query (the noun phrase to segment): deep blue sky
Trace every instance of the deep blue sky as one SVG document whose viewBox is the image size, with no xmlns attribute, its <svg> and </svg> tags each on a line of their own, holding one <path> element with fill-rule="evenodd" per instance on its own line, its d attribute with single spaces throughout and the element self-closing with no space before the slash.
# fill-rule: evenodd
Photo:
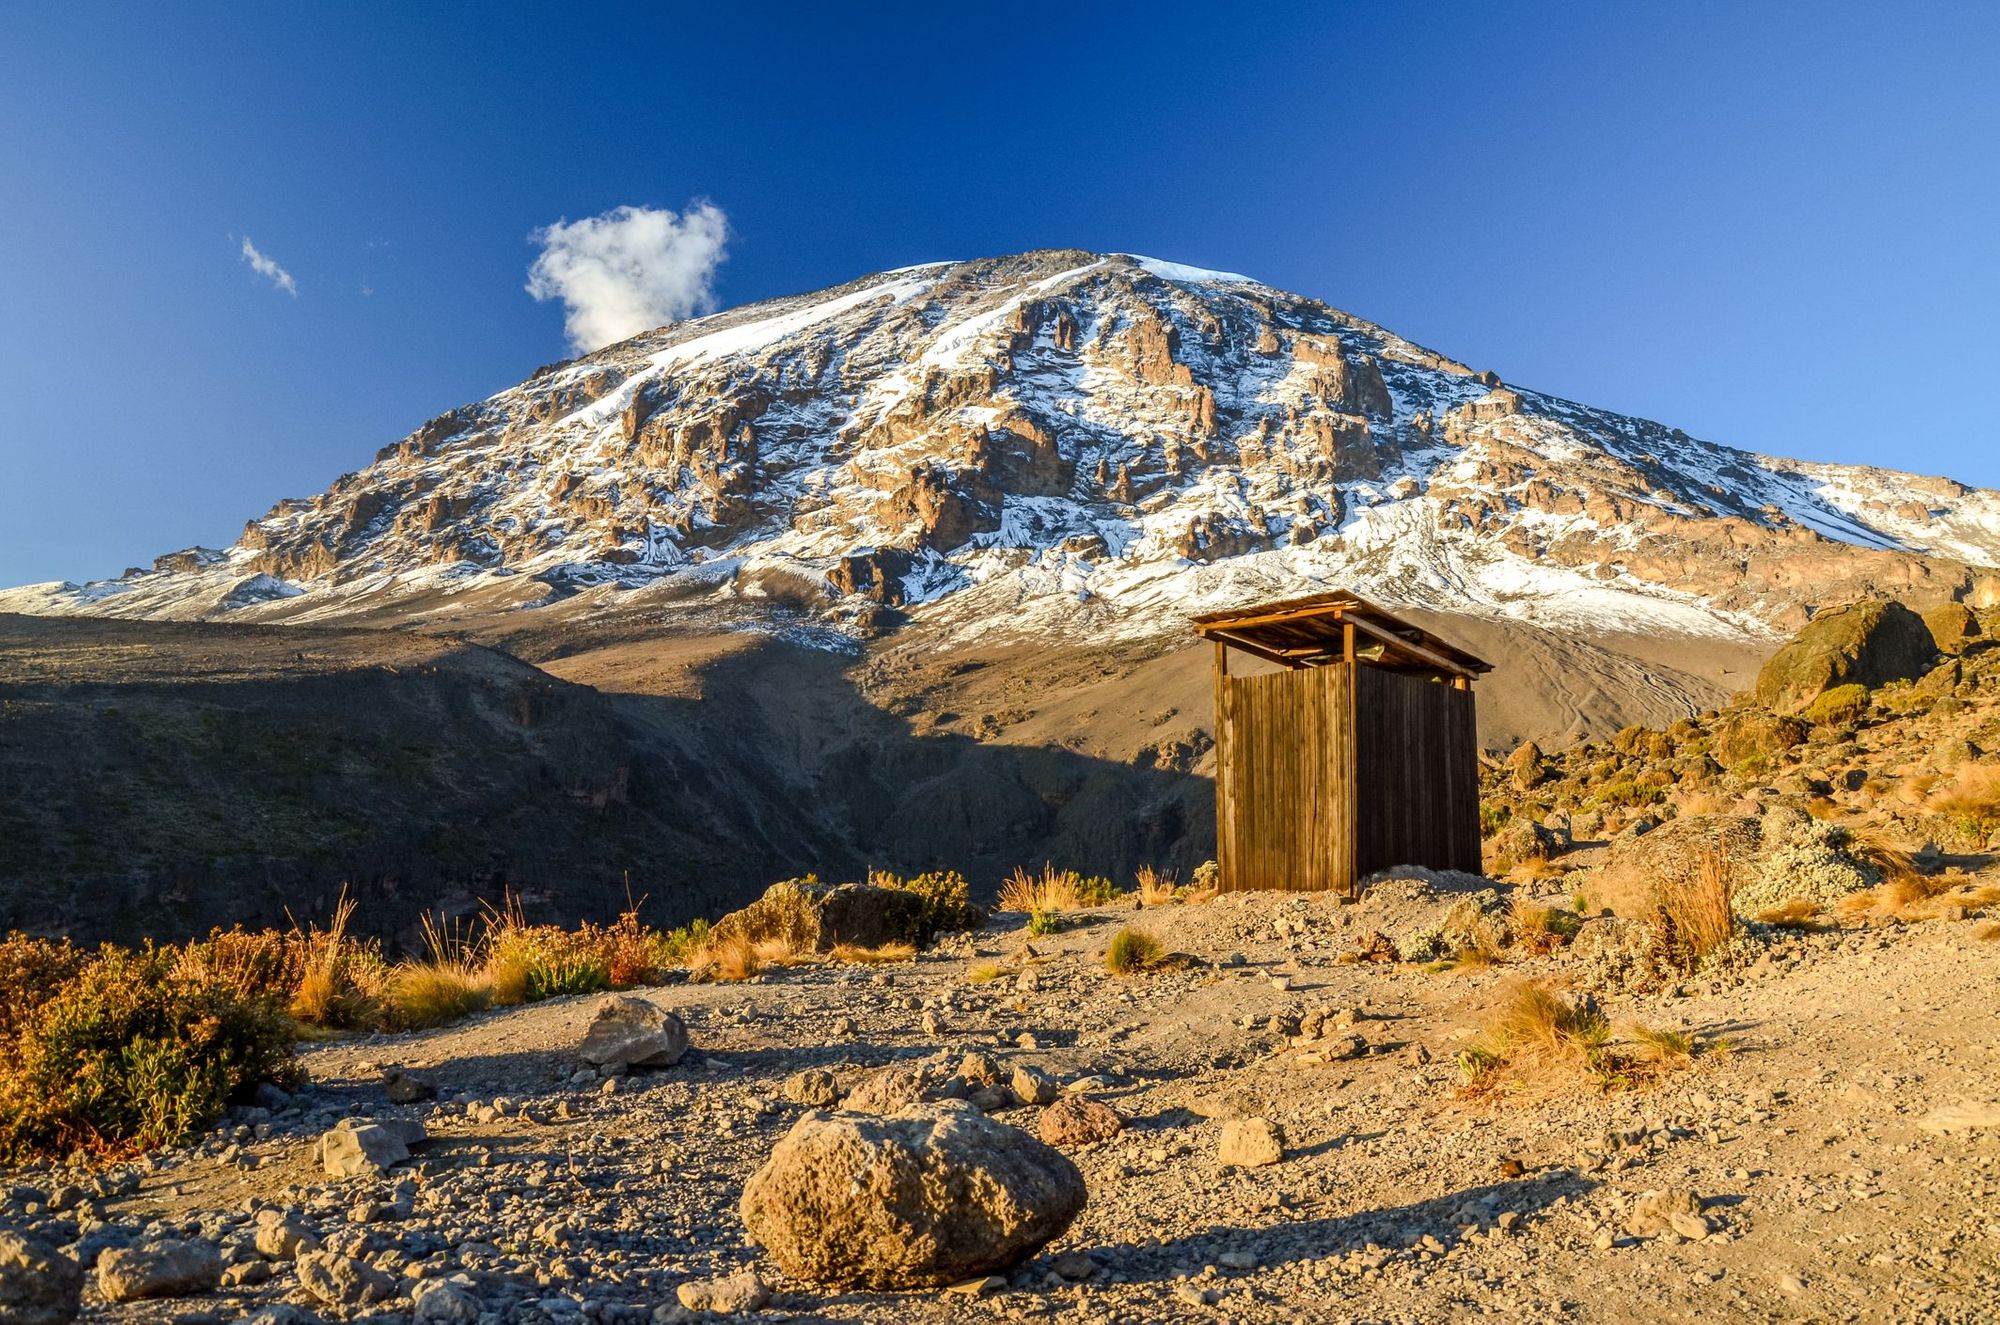
<svg viewBox="0 0 2000 1325">
<path fill-rule="evenodd" d="M 886 267 L 1052 246 L 1132 251 L 1245 273 L 1334 303 L 1508 379 L 1770 453 L 1897 465 L 2000 487 L 1993 386 L 2000 377 L 2000 78 L 1997 7 L 1812 4 L 1131 6 L 711 6 L 622 10 L 490 5 L 52 5 L 0 0 L 0 583 L 102 575 L 190 543 L 224 544 L 277 497 L 309 494 L 441 410 L 505 387 L 565 353 L 561 308 L 523 293 L 534 227 L 630 203 L 675 208 L 705 196 L 727 211 L 734 236 L 717 288 L 724 305 L 822 286 Z M 296 277 L 296 299 L 274 289 L 239 260 L 243 234 Z"/>
</svg>

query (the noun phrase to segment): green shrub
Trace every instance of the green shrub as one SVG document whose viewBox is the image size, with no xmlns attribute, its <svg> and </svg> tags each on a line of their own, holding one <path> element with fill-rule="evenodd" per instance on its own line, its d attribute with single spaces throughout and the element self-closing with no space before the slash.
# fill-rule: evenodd
<svg viewBox="0 0 2000 1325">
<path fill-rule="evenodd" d="M 1860 719 L 1870 707 L 1870 695 L 1867 687 L 1859 684 L 1845 684 L 1827 690 L 1814 699 L 1804 713 L 1806 720 L 1814 724 L 1836 727 L 1848 727 Z"/>
<path fill-rule="evenodd" d="M 1630 779 L 1620 779 L 1603 786 L 1595 796 L 1600 805 L 1630 807 L 1657 803 L 1665 799 L 1664 789 L 1657 786 L 1644 786 Z"/>
<path fill-rule="evenodd" d="M 964 877 L 955 870 L 929 872 L 907 879 L 885 872 L 872 872 L 869 880 L 872 884 L 894 888 L 917 897 L 923 905 L 905 937 L 918 946 L 926 946 L 940 934 L 971 930 L 983 923 L 983 913 L 969 901 L 969 887 Z"/>
<path fill-rule="evenodd" d="M 1039 937 L 1055 933 L 1060 927 L 1058 912 L 1037 910 L 1030 913 L 1026 931 L 1029 936 Z"/>
<path fill-rule="evenodd" d="M 1159 964 L 1165 957 L 1165 950 L 1158 940 L 1140 930 L 1128 927 L 1120 930 L 1112 939 L 1108 947 L 1105 960 L 1107 970 L 1114 974 L 1123 975 L 1145 970 Z"/>
<path fill-rule="evenodd" d="M 215 1121 L 232 1098 L 260 1081 L 295 1082 L 294 1027 L 274 997 L 246 996 L 221 981 L 191 979 L 175 973 L 177 952 L 148 946 L 135 952 L 106 947 L 23 1016 L 0 1064 L 0 1162 L 17 1163 L 81 1151 L 106 1156 L 183 1142 Z"/>
</svg>

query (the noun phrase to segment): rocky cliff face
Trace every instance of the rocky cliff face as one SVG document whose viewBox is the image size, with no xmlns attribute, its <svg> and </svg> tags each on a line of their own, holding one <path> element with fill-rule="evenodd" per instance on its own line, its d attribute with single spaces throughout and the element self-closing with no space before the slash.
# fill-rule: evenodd
<svg viewBox="0 0 2000 1325">
<path fill-rule="evenodd" d="M 108 583 L 44 585 L 0 595 L 0 609 L 166 617 L 331 619 L 403 604 L 420 616 L 472 589 L 503 590 L 527 604 L 595 588 L 671 587 L 676 601 L 777 597 L 853 634 L 906 614 L 938 620 L 962 636 L 1062 630 L 1107 636 L 1166 633 L 1200 607 L 1339 584 L 1403 605 L 1521 618 L 1547 625 L 1658 634 L 1757 635 L 1792 628 L 1819 604 L 1885 592 L 1913 601 L 2000 601 L 2000 493 L 1888 471 L 1769 459 L 1502 382 L 1335 309 L 1243 278 L 1136 257 L 1056 251 L 906 269 L 676 325 L 539 372 L 524 384 L 432 420 L 314 498 L 281 502 L 224 551 L 190 550 Z"/>
</svg>

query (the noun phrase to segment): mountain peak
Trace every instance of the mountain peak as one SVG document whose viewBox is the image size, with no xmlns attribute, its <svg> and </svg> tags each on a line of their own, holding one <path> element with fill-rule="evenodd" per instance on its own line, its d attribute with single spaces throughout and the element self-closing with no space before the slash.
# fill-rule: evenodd
<svg viewBox="0 0 2000 1325">
<path fill-rule="evenodd" d="M 432 616 L 474 591 L 529 605 L 592 590 L 618 611 L 620 590 L 655 589 L 682 603 L 775 596 L 850 634 L 914 613 L 968 632 L 1060 628 L 1110 634 L 1159 634 L 1202 607 L 1323 587 L 1349 587 L 1387 601 L 1604 630 L 1756 635 L 1796 624 L 1817 602 L 1887 587 L 1944 597 L 2000 593 L 2000 494 L 1881 470 L 1772 460 L 1509 384 L 1317 301 L 1239 276 L 1137 255 L 1048 250 L 969 261 L 925 263 L 671 325 L 540 371 L 523 384 L 433 419 L 315 497 L 278 503 L 221 553 L 177 554 L 113 581 L 12 591 L 0 608 L 284 620 L 389 610 Z"/>
</svg>

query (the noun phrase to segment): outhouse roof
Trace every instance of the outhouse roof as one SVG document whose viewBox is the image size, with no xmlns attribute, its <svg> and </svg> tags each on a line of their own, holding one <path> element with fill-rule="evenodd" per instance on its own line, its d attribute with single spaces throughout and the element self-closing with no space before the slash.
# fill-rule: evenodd
<svg viewBox="0 0 2000 1325">
<path fill-rule="evenodd" d="M 1344 661 L 1345 625 L 1354 624 L 1356 661 L 1396 670 L 1474 677 L 1492 671 L 1492 665 L 1425 630 L 1347 592 L 1335 591 L 1193 617 L 1192 624 L 1200 635 L 1295 669 Z"/>
</svg>

